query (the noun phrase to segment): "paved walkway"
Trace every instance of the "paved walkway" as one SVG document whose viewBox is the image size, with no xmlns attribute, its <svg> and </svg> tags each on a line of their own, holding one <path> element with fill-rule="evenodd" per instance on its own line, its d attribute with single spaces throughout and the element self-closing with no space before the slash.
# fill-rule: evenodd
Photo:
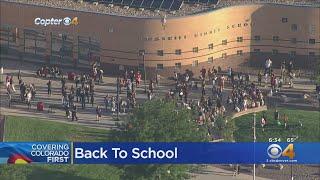
<svg viewBox="0 0 320 180">
<path fill-rule="evenodd" d="M 234 174 L 234 172 L 210 165 L 209 164 L 202 172 L 198 173 L 194 173 L 191 175 L 195 176 L 191 179 L 196 180 L 236 180 L 252 180 L 254 176 L 250 175 L 241 173 L 239 175 L 233 176 Z M 259 177 L 256 176 L 256 180 L 268 180 L 267 178 L 263 178 Z"/>
<path fill-rule="evenodd" d="M 72 122 L 65 117 L 65 112 L 60 110 L 54 110 L 54 113 L 48 113 L 47 104 L 61 104 L 60 88 L 61 86 L 60 81 L 53 81 L 53 95 L 48 97 L 46 84 L 49 79 L 35 78 L 32 70 L 23 70 L 23 80 L 28 83 L 36 83 L 37 93 L 35 103 L 39 101 L 45 102 L 45 111 L 40 112 L 35 110 L 35 106 L 29 111 L 25 105 L 14 105 L 9 109 L 6 101 L 5 90 L 2 85 L 0 92 L 0 111 L 2 114 L 26 117 L 36 117 L 45 120 L 61 122 L 71 124 L 78 124 L 90 127 L 107 129 L 114 128 L 116 123 L 115 116 L 109 113 L 104 112 L 102 119 L 100 122 L 95 121 L 95 108 L 90 105 L 85 109 L 78 108 L 79 112 L 78 114 L 79 118 L 79 122 Z M 242 173 L 234 178 L 231 168 L 222 168 L 210 165 L 206 169 L 200 173 L 196 173 L 194 179 L 204 180 L 209 179 L 216 179 L 220 180 L 229 179 L 252 179 L 249 171 L 245 174 Z M 103 84 L 96 86 L 96 104 L 104 105 L 103 98 L 107 93 L 112 96 L 116 96 L 116 84 L 115 86 L 116 79 L 112 77 L 106 77 Z M 303 93 L 311 93 L 314 89 L 314 85 L 306 80 L 297 80 L 294 89 L 283 88 L 286 95 L 290 91 L 303 95 Z M 267 177 L 285 177 L 288 179 L 288 175 L 280 172 L 281 175 L 268 176 L 271 173 L 279 174 L 278 170 L 261 170 L 260 174 Z M 143 88 L 141 87 L 137 89 L 137 96 L 138 102 L 142 102 L 146 100 L 146 96 L 143 92 Z M 165 84 L 165 86 L 160 86 L 157 90 L 158 95 L 166 93 L 171 86 L 169 81 L 169 84 Z M 12 69 L 5 68 L 5 73 L 16 73 L 18 72 L 17 68 L 10 68 Z M 198 93 L 194 93 L 193 98 L 199 94 L 202 94 L 200 88 Z M 14 77 L 15 84 L 17 84 L 17 76 Z M 66 86 L 70 87 L 71 83 L 69 81 Z M 126 96 L 123 92 L 120 97 L 124 97 Z M 1 129 L 1 118 L 0 120 L 0 131 Z M 307 167 L 298 167 L 302 169 Z M 256 178 L 261 180 L 264 178 Z M 287 170 L 281 172 L 288 172 Z M 210 86 L 206 87 L 210 89 Z"/>
</svg>

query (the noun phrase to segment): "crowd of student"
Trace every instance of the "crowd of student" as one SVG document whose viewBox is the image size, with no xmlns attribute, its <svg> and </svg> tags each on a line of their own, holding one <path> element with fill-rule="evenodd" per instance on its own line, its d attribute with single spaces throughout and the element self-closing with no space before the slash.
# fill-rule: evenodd
<svg viewBox="0 0 320 180">
<path fill-rule="evenodd" d="M 25 102 L 28 106 L 29 109 L 31 106 L 31 99 L 32 101 L 35 97 L 36 93 L 36 88 L 34 83 L 32 83 L 28 84 L 23 81 L 22 78 L 20 71 L 19 72 L 17 78 L 18 78 L 19 84 L 20 96 L 19 94 L 20 100 L 21 102 Z M 6 86 L 7 94 L 9 98 L 9 107 L 13 98 L 12 95 L 16 92 L 13 76 L 7 75 L 5 81 Z"/>
<path fill-rule="evenodd" d="M 65 77 L 61 77 L 61 87 L 62 105 L 65 107 L 66 115 L 69 119 L 71 117 L 73 121 L 78 120 L 77 113 L 77 106 L 75 102 L 80 102 L 82 110 L 86 108 L 87 104 L 91 104 L 92 108 L 95 104 L 95 83 L 100 83 L 103 78 L 103 70 L 99 68 L 95 63 L 91 69 L 91 70 L 88 74 L 83 73 L 79 75 L 72 74 L 72 78 L 68 73 L 68 79 L 73 81 L 74 84 L 69 87 L 66 86 L 66 81 L 67 81 Z M 97 104 L 96 109 L 96 119 L 98 122 L 101 118 L 102 114 L 101 106 Z M 52 83 L 50 79 L 47 84 L 48 90 L 48 95 L 52 95 Z"/>
<path fill-rule="evenodd" d="M 56 65 L 51 66 L 51 67 L 45 65 L 43 66 L 36 71 L 37 78 L 38 77 L 42 77 L 46 78 L 48 77 L 56 79 L 61 77 L 63 74 L 62 70 Z"/>
<path fill-rule="evenodd" d="M 265 85 L 270 84 L 271 87 L 270 92 L 278 92 L 286 81 L 286 77 L 289 77 L 289 83 L 292 87 L 292 80 L 294 76 L 292 60 L 287 66 L 284 61 L 281 65 L 280 77 L 275 76 L 272 66 L 272 61 L 268 58 L 265 63 L 264 75 L 260 71 L 258 74 L 257 84 L 253 82 L 249 73 L 236 72 L 230 67 L 223 71 L 220 67 L 216 68 L 214 66 L 208 70 L 203 67 L 198 78 L 193 76 L 192 72 L 188 71 L 182 74 L 174 71 L 175 88 L 171 88 L 166 95 L 166 99 L 175 99 L 184 106 L 188 108 L 194 108 L 199 112 L 198 123 L 202 124 L 206 121 L 213 123 L 217 116 L 227 113 L 245 111 L 249 108 L 261 107 L 265 104 L 264 93 L 260 88 L 262 84 L 262 76 L 265 76 Z M 50 78 L 47 83 L 48 96 L 52 95 L 52 78 L 60 77 L 61 81 L 61 90 L 62 104 L 65 108 L 67 117 L 77 121 L 77 107 L 75 102 L 80 103 L 82 109 L 86 108 L 87 104 L 91 104 L 91 107 L 95 106 L 95 83 L 100 83 L 103 79 L 103 70 L 94 64 L 90 72 L 77 75 L 73 73 L 74 77 L 68 80 L 73 80 L 73 84 L 68 88 L 66 84 L 67 79 L 63 76 L 62 71 L 59 67 L 55 66 L 50 67 L 44 66 L 37 70 L 37 76 Z M 142 73 L 139 71 L 129 70 L 125 70 L 122 75 L 118 80 L 118 88 L 119 94 L 125 92 L 127 97 L 122 98 L 118 96 L 110 96 L 108 93 L 104 98 L 104 108 L 107 113 L 126 112 L 137 105 L 136 94 L 136 89 L 144 87 L 147 99 L 152 100 L 155 96 L 155 87 L 159 85 L 160 80 L 160 76 L 156 75 L 153 79 L 150 79 L 147 85 L 145 81 L 143 87 L 142 82 Z M 26 85 L 22 80 L 20 70 L 18 74 L 20 92 L 22 101 L 29 93 L 32 100 L 37 92 L 34 84 Z M 101 105 L 96 105 L 97 121 L 102 115 Z M 9 85 L 14 83 L 11 76 L 7 76 L 6 81 Z M 230 87 L 231 91 L 225 91 L 226 84 Z"/>
</svg>

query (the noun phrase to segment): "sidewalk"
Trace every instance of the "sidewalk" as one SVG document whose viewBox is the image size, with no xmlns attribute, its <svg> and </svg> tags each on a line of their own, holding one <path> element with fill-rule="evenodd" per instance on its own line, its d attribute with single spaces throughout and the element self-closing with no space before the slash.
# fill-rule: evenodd
<svg viewBox="0 0 320 180">
<path fill-rule="evenodd" d="M 196 180 L 228 180 L 232 179 L 237 180 L 249 180 L 253 179 L 253 176 L 245 174 L 240 173 L 239 175 L 235 176 L 232 175 L 235 174 L 231 171 L 229 171 L 210 165 L 202 172 L 198 173 L 193 173 L 192 176 L 196 176 L 191 179 Z M 267 180 L 269 179 L 258 177 L 256 177 L 256 180 Z"/>
<path fill-rule="evenodd" d="M 64 112 L 60 111 L 52 114 L 48 113 L 43 113 L 35 111 L 25 111 L 15 108 L 4 108 L 2 106 L 0 110 L 3 115 L 9 116 L 7 115 L 25 117 L 33 118 L 37 118 L 46 121 L 52 121 L 61 123 L 72 124 L 81 125 L 92 128 L 105 129 L 115 129 L 116 127 L 115 123 L 118 122 L 110 116 L 103 116 L 101 120 L 99 122 L 95 120 L 95 116 L 90 114 L 80 114 L 80 112 L 78 116 L 79 120 L 77 121 L 71 121 L 71 119 L 67 119 L 64 115 Z"/>
</svg>

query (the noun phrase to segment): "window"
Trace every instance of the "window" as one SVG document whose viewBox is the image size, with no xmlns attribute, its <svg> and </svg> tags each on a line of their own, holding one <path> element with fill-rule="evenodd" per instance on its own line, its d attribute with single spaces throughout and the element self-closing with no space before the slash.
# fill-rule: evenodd
<svg viewBox="0 0 320 180">
<path fill-rule="evenodd" d="M 66 34 L 62 34 L 62 40 L 65 41 L 67 40 L 67 35 Z"/>
<path fill-rule="evenodd" d="M 273 36 L 273 41 L 279 41 L 279 36 Z"/>
<path fill-rule="evenodd" d="M 243 51 L 241 50 L 237 50 L 237 55 L 242 55 L 243 53 Z"/>
<path fill-rule="evenodd" d="M 199 63 L 198 64 L 198 60 L 194 60 L 192 64 L 193 67 L 197 67 Z"/>
<path fill-rule="evenodd" d="M 141 71 L 144 67 L 144 64 L 143 63 L 139 63 L 138 67 Z"/>
<path fill-rule="evenodd" d="M 159 37 L 155 37 L 154 40 L 155 41 L 157 41 L 161 39 Z"/>
<path fill-rule="evenodd" d="M 168 37 L 168 40 L 172 40 L 172 37 Z"/>
<path fill-rule="evenodd" d="M 212 43 L 208 45 L 208 47 L 209 49 L 213 49 L 213 44 Z"/>
<path fill-rule="evenodd" d="M 114 31 L 114 30 L 111 26 L 109 29 L 108 27 L 108 32 L 111 33 L 115 32 Z"/>
<path fill-rule="evenodd" d="M 194 47 L 193 50 L 194 53 L 198 53 L 198 47 Z"/>
<path fill-rule="evenodd" d="M 181 63 L 175 63 L 175 68 L 176 68 L 180 69 L 181 67 Z"/>
<path fill-rule="evenodd" d="M 315 56 L 315 52 L 309 52 L 309 56 L 313 56 L 311 57 Z"/>
<path fill-rule="evenodd" d="M 222 58 L 226 58 L 227 57 L 227 53 L 222 53 Z"/>
<path fill-rule="evenodd" d="M 186 37 L 188 36 L 184 35 L 184 39 L 188 38 Z"/>
<path fill-rule="evenodd" d="M 312 24 L 309 26 L 309 34 L 311 35 L 315 35 L 316 33 L 316 25 Z"/>
<path fill-rule="evenodd" d="M 176 49 L 175 52 L 176 55 L 181 55 L 181 49 Z"/>
<path fill-rule="evenodd" d="M 15 32 L 13 33 L 12 34 L 12 39 L 13 43 L 16 43 L 17 42 L 18 34 L 18 28 L 15 28 Z"/>
<path fill-rule="evenodd" d="M 212 64 L 213 62 L 213 57 L 209 57 L 207 62 L 209 63 L 207 64 Z"/>
<path fill-rule="evenodd" d="M 124 66 L 122 65 L 118 65 L 118 69 L 121 71 L 125 70 Z"/>
<path fill-rule="evenodd" d="M 156 69 L 158 70 L 162 70 L 164 68 L 163 64 L 157 64 Z"/>
<path fill-rule="evenodd" d="M 163 56 L 163 50 L 158 50 L 157 53 L 158 56 Z"/>
<path fill-rule="evenodd" d="M 174 40 L 177 40 L 177 37 L 175 35 Z"/>
<path fill-rule="evenodd" d="M 254 40 L 256 41 L 260 41 L 261 39 L 261 37 L 259 36 L 254 36 Z"/>
<path fill-rule="evenodd" d="M 289 54 L 291 56 L 296 56 L 296 51 L 290 51 Z"/>
<path fill-rule="evenodd" d="M 309 44 L 315 44 L 315 39 L 309 39 Z"/>
<path fill-rule="evenodd" d="M 291 43 L 296 44 L 297 43 L 297 39 L 296 38 L 292 38 L 291 41 Z"/>
<path fill-rule="evenodd" d="M 282 18 L 282 23 L 287 23 L 288 21 L 288 19 L 286 18 Z"/>
<path fill-rule="evenodd" d="M 145 50 L 139 50 L 139 56 L 141 56 L 145 55 Z"/>
<path fill-rule="evenodd" d="M 178 39 L 181 40 L 181 36 L 179 36 Z"/>
<path fill-rule="evenodd" d="M 291 27 L 292 32 L 293 31 L 297 31 L 298 29 L 298 28 L 297 24 L 292 24 Z"/>
<path fill-rule="evenodd" d="M 166 40 L 166 38 L 164 37 L 162 37 L 162 40 Z"/>
<path fill-rule="evenodd" d="M 237 37 L 237 42 L 243 42 L 243 37 Z"/>
<path fill-rule="evenodd" d="M 254 52 L 260 52 L 260 49 L 254 49 Z"/>
<path fill-rule="evenodd" d="M 222 45 L 227 45 L 227 40 L 222 40 Z"/>
<path fill-rule="evenodd" d="M 274 55 L 278 54 L 278 50 L 276 49 L 272 49 L 272 54 Z"/>
</svg>

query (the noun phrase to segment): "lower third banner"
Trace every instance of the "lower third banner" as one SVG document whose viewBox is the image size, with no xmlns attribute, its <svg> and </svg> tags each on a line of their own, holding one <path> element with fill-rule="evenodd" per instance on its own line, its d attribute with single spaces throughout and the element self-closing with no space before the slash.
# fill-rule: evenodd
<svg viewBox="0 0 320 180">
<path fill-rule="evenodd" d="M 320 143 L 217 143 L 197 142 L 191 143 L 187 142 L 157 143 L 147 143 L 141 142 L 129 143 L 108 143 L 94 142 L 90 143 L 80 142 L 76 142 L 72 143 L 68 142 L 4 142 L 0 144 L 0 164 L 31 164 L 35 163 L 58 164 L 154 164 L 254 164 L 252 163 L 260 164 L 264 163 L 281 164 L 320 164 Z"/>
<path fill-rule="evenodd" d="M 76 164 L 132 164 L 212 164 L 251 164 L 255 163 L 290 164 L 320 164 L 320 158 L 319 154 L 320 150 L 320 143 L 280 143 L 276 144 L 268 143 L 190 143 L 184 142 L 186 143 L 73 143 L 73 162 Z"/>
</svg>

